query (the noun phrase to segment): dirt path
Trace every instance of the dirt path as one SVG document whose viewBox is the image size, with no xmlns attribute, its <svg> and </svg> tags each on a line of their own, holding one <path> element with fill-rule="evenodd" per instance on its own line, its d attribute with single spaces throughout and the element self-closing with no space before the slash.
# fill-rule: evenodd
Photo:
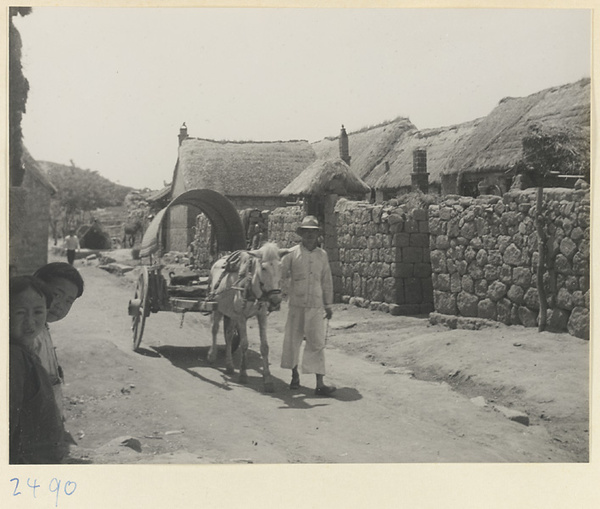
<svg viewBox="0 0 600 509">
<path fill-rule="evenodd" d="M 140 354 L 132 351 L 127 303 L 133 293 L 133 273 L 120 277 L 77 261 L 87 288 L 67 319 L 52 326 L 53 337 L 66 374 L 67 427 L 79 445 L 72 450 L 73 461 L 97 463 L 381 463 L 436 462 L 567 462 L 588 461 L 588 343 L 566 335 L 541 334 L 522 328 L 500 328 L 483 331 L 453 331 L 429 324 L 426 318 L 396 317 L 337 304 L 330 324 L 327 354 L 329 381 L 339 387 L 335 400 L 313 396 L 314 376 L 303 376 L 301 391 L 288 390 L 289 371 L 278 368 L 286 309 L 270 315 L 270 359 L 276 387 L 273 394 L 262 393 L 257 323 L 250 322 L 250 383 L 244 387 L 225 374 L 222 351 L 215 367 L 206 361 L 210 341 L 209 318 L 197 313 L 188 313 L 181 328 L 181 315 L 163 311 L 148 317 Z M 492 407 L 500 403 L 528 413 L 530 426 L 511 421 Z M 470 399 L 482 395 L 487 406 L 479 406 Z M 121 444 L 130 437 L 129 447 Z"/>
</svg>

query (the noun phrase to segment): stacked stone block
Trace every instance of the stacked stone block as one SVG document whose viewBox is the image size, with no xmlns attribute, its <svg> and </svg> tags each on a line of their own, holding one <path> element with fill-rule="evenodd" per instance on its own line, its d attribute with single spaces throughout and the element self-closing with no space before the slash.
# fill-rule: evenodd
<svg viewBox="0 0 600 509">
<path fill-rule="evenodd" d="M 539 304 L 537 287 L 538 239 L 536 229 L 536 189 L 512 191 L 502 197 L 488 196 L 473 198 L 450 195 L 440 204 L 429 207 L 429 218 L 432 277 L 435 311 L 442 314 L 499 321 L 508 325 L 518 324 L 533 328 L 538 324 Z M 547 324 L 549 330 L 568 331 L 575 336 L 587 338 L 589 334 L 589 270 L 590 202 L 588 190 L 545 189 L 543 214 L 547 236 L 548 270 L 543 274 L 549 309 Z"/>
<path fill-rule="evenodd" d="M 341 199 L 337 203 L 335 210 L 337 223 L 337 239 L 343 300 L 360 306 L 407 315 L 427 313 L 433 310 L 433 292 L 430 261 L 428 216 L 426 208 L 411 209 L 407 205 L 383 204 L 372 204 Z"/>
<path fill-rule="evenodd" d="M 216 251 L 216 243 L 212 231 L 212 226 L 207 216 L 203 214 L 199 214 L 196 218 L 196 226 L 195 235 L 193 243 L 194 247 L 194 268 L 201 270 L 209 270 L 218 257 L 218 253 Z"/>
<path fill-rule="evenodd" d="M 292 247 L 298 243 L 300 239 L 296 232 L 297 227 L 301 224 L 304 214 L 302 206 L 290 206 L 277 208 L 272 211 L 269 216 L 268 233 L 268 237 L 271 242 L 277 243 L 280 248 L 288 248 Z"/>
</svg>

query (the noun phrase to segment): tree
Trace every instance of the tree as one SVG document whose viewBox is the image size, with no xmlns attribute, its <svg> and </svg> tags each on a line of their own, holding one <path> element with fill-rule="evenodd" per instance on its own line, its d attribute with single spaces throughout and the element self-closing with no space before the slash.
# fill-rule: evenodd
<svg viewBox="0 0 600 509">
<path fill-rule="evenodd" d="M 64 165 L 47 162 L 39 163 L 46 169 L 49 179 L 58 191 L 51 202 L 51 227 L 54 235 L 57 239 L 59 226 L 62 225 L 62 233 L 71 229 L 75 229 L 85 222 L 85 215 L 90 212 L 99 208 L 122 205 L 125 197 L 132 189 L 118 185 L 99 175 L 97 171 L 85 170 L 72 165 Z"/>
<path fill-rule="evenodd" d="M 527 135 L 522 140 L 524 170 L 532 180 L 535 186 L 539 187 L 550 175 L 557 174 L 573 175 L 582 174 L 582 161 L 575 145 L 574 136 L 566 131 L 552 131 L 534 124 L 529 127 Z"/>
<path fill-rule="evenodd" d="M 537 189 L 536 210 L 536 224 L 538 247 L 537 287 L 538 291 L 540 311 L 538 330 L 543 331 L 546 327 L 548 302 L 543 277 L 547 267 L 547 237 L 543 193 L 544 185 L 550 175 L 559 174 L 577 174 L 581 172 L 581 163 L 570 135 L 566 131 L 552 132 L 535 124 L 530 126 L 527 135 L 523 137 L 522 142 L 523 158 L 517 169 L 518 173 L 525 174 Z"/>
</svg>

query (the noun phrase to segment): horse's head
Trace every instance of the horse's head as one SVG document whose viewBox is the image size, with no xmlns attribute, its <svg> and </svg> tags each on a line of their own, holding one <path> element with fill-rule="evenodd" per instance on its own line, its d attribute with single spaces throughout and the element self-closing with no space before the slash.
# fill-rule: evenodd
<svg viewBox="0 0 600 509">
<path fill-rule="evenodd" d="M 251 256 L 255 258 L 252 279 L 252 290 L 258 299 L 267 301 L 269 305 L 269 310 L 274 310 L 278 309 L 281 302 L 281 270 L 280 251 L 276 244 L 272 243 L 265 243 L 260 249 L 248 252 Z"/>
</svg>

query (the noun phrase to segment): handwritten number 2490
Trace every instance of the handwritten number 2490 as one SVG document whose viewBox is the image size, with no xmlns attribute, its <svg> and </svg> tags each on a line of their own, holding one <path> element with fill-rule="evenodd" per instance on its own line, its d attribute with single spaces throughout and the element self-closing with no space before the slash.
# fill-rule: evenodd
<svg viewBox="0 0 600 509">
<path fill-rule="evenodd" d="M 61 488 L 62 481 L 53 477 L 48 486 L 49 491 L 56 494 L 55 507 L 58 507 L 58 498 Z M 63 486 L 63 490 L 65 495 L 69 496 L 73 494 L 77 488 L 77 483 L 70 481 L 66 481 Z M 36 498 L 36 489 L 42 487 L 37 483 L 37 479 L 27 478 L 27 486 L 33 491 L 33 498 Z M 13 496 L 17 496 L 23 494 L 19 489 L 19 478 L 13 478 L 9 481 L 15 483 L 14 487 Z"/>
</svg>

